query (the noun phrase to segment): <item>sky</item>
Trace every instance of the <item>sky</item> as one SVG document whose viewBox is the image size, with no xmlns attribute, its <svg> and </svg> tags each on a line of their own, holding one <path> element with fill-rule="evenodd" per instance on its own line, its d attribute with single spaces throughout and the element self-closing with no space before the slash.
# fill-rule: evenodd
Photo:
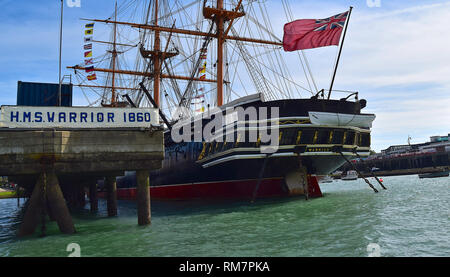
<svg viewBox="0 0 450 277">
<path fill-rule="evenodd" d="M 430 136 L 450 134 L 450 35 L 450 1 L 436 0 L 290 0 L 292 11 L 295 19 L 312 18 L 325 18 L 347 10 L 350 5 L 354 7 L 351 17 L 335 83 L 334 89 L 358 91 L 360 97 L 369 101 L 364 113 L 374 113 L 377 117 L 372 128 L 372 148 L 377 152 L 392 145 L 406 144 L 409 135 L 412 143 L 428 142 Z M 0 0 L 0 28 L 2 35 L 0 42 L 0 105 L 16 105 L 17 81 L 44 82 L 58 83 L 58 61 L 60 0 Z M 63 75 L 72 73 L 64 67 L 77 64 L 82 60 L 83 22 L 79 18 L 108 18 L 114 9 L 114 0 L 81 0 L 81 8 L 64 6 Z M 312 72 L 319 88 L 328 88 L 338 47 L 325 47 L 305 51 L 311 66 Z M 272 21 L 277 36 L 281 38 L 286 19 L 280 0 L 266 0 L 272 11 Z M 84 104 L 82 93 L 74 90 L 74 105 Z M 289 61 L 288 67 L 295 67 L 299 65 Z M 296 53 L 286 53 L 287 61 L 290 56 Z"/>
</svg>

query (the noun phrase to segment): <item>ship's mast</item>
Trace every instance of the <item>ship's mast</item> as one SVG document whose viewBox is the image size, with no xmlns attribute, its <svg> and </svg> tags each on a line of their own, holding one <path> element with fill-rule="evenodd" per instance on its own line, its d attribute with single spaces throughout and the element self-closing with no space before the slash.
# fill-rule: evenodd
<svg viewBox="0 0 450 277">
<path fill-rule="evenodd" d="M 160 106 L 160 88 L 161 68 L 161 58 L 160 60 L 161 54 L 160 37 L 160 33 L 159 31 L 155 31 L 154 50 L 153 60 L 154 68 L 154 98 L 155 102 L 158 107 Z M 154 25 L 158 27 L 158 13 L 159 5 L 158 0 L 155 0 L 155 6 Z"/>
<path fill-rule="evenodd" d="M 219 107 L 223 105 L 223 96 L 224 74 L 224 48 L 225 40 L 231 27 L 233 23 L 234 19 L 244 16 L 245 14 L 238 11 L 241 5 L 242 0 L 240 0 L 236 7 L 233 11 L 227 11 L 224 7 L 224 0 L 217 0 L 216 10 L 215 8 L 204 7 L 203 12 L 204 16 L 209 19 L 214 20 L 217 25 L 217 35 L 216 33 L 218 47 L 217 48 L 217 106 Z M 225 31 L 225 21 L 230 21 L 228 26 L 227 31 Z"/>
<path fill-rule="evenodd" d="M 224 42 L 225 44 L 224 35 L 224 16 L 221 16 L 219 12 L 217 15 L 217 22 L 218 32 L 217 37 L 218 35 L 218 46 L 217 50 L 218 52 L 217 57 L 218 55 L 217 72 L 217 106 L 219 107 L 223 105 L 223 85 L 224 79 L 223 70 L 224 66 L 223 62 Z M 223 9 L 223 0 L 217 0 L 217 9 L 222 12 Z"/>
<path fill-rule="evenodd" d="M 115 79 L 116 63 L 117 53 L 116 44 L 117 28 L 117 24 L 114 24 L 114 32 L 113 37 L 114 35 L 113 41 L 112 60 L 112 79 L 111 98 L 111 105 L 114 106 L 116 101 L 115 84 Z M 117 19 L 117 1 L 115 4 L 115 22 Z"/>
<path fill-rule="evenodd" d="M 161 79 L 173 79 L 189 81 L 208 82 L 213 82 L 217 84 L 217 106 L 222 106 L 224 101 L 223 93 L 224 89 L 224 47 L 226 40 L 254 43 L 267 45 L 280 46 L 284 44 L 280 41 L 274 41 L 234 36 L 230 36 L 229 33 L 235 20 L 246 15 L 241 9 L 243 0 L 239 0 L 235 8 L 231 10 L 227 10 L 224 4 L 224 0 L 216 0 L 214 7 L 206 6 L 206 1 L 204 2 L 203 13 L 204 18 L 210 20 L 216 24 L 216 33 L 204 32 L 197 30 L 191 30 L 160 26 L 158 21 L 159 9 L 159 0 L 155 0 L 154 5 L 154 25 L 125 22 L 119 22 L 116 18 L 113 22 L 112 20 L 84 19 L 90 21 L 117 24 L 128 26 L 135 28 L 154 31 L 154 42 L 153 49 L 149 51 L 141 47 L 140 51 L 143 58 L 147 58 L 152 60 L 154 65 L 153 72 L 142 72 L 118 70 L 113 69 L 112 72 L 117 74 L 126 74 L 153 78 L 154 82 L 154 99 L 157 105 L 160 106 L 160 85 Z M 177 55 L 178 53 L 165 52 L 168 50 L 161 50 L 161 41 L 160 34 L 163 32 L 176 34 L 214 38 L 218 40 L 217 53 L 217 76 L 216 80 L 196 78 L 192 76 L 178 76 L 171 74 L 162 74 L 162 61 Z M 96 71 L 103 72 L 111 72 L 109 69 L 96 68 Z M 67 68 L 81 69 L 85 67 L 77 66 Z M 225 23 L 229 23 L 225 31 Z M 115 87 L 114 81 L 112 87 Z M 115 41 L 113 44 L 115 49 Z"/>
</svg>

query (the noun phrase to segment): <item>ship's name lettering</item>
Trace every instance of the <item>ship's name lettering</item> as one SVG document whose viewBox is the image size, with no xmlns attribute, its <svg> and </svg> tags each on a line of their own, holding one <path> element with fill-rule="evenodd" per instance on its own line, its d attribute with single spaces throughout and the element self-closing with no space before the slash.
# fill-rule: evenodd
<svg viewBox="0 0 450 277">
<path fill-rule="evenodd" d="M 331 151 L 330 148 L 320 148 L 314 147 L 316 148 L 309 148 L 308 147 L 307 152 L 329 152 Z"/>
<path fill-rule="evenodd" d="M 34 122 L 38 123 L 45 122 L 52 123 L 56 122 L 61 123 L 103 123 L 101 122 L 109 123 L 113 123 L 117 121 L 116 114 L 111 112 L 43 112 L 11 111 L 10 118 L 10 122 Z M 151 114 L 147 112 L 124 112 L 121 120 L 124 122 L 151 122 Z"/>
</svg>

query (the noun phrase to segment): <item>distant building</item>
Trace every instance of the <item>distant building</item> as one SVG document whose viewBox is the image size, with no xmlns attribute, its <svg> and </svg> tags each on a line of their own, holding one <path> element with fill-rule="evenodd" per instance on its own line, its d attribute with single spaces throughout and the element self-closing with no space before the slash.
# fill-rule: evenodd
<svg viewBox="0 0 450 277">
<path fill-rule="evenodd" d="M 417 144 L 395 145 L 383 150 L 379 153 L 373 154 L 366 158 L 363 163 L 358 160 L 356 160 L 355 166 L 362 172 L 368 173 L 371 171 L 383 172 L 386 176 L 400 174 L 417 174 L 422 172 L 422 170 L 426 170 L 430 172 L 434 172 L 437 170 L 450 170 L 450 133 L 446 136 L 432 136 L 428 142 Z M 338 170 L 347 171 L 352 169 L 352 166 L 345 164 Z"/>
<path fill-rule="evenodd" d="M 414 148 L 410 145 L 396 145 L 394 146 L 390 146 L 390 147 L 386 149 L 381 151 L 382 155 L 385 155 L 400 154 L 409 152 Z"/>
<path fill-rule="evenodd" d="M 432 136 L 430 139 L 430 140 L 432 143 L 437 142 L 449 142 L 450 140 L 450 133 L 446 136 Z"/>
<path fill-rule="evenodd" d="M 403 145 L 395 145 L 381 151 L 381 155 L 384 156 L 392 155 L 396 155 L 415 152 L 450 152 L 450 133 L 446 136 L 434 136 L 430 137 L 430 142 L 423 143 L 419 144 Z"/>
</svg>

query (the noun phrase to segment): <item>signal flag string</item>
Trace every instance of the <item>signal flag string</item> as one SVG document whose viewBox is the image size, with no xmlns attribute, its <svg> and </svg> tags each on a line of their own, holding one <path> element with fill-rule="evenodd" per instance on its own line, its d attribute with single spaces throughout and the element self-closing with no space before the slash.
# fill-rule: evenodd
<svg viewBox="0 0 450 277">
<path fill-rule="evenodd" d="M 92 59 L 93 54 L 92 43 L 93 39 L 94 27 L 94 23 L 90 23 L 85 25 L 84 49 L 85 67 L 85 72 L 88 73 L 87 80 L 92 81 L 97 80 L 95 69 L 93 65 L 93 57 Z"/>
</svg>

